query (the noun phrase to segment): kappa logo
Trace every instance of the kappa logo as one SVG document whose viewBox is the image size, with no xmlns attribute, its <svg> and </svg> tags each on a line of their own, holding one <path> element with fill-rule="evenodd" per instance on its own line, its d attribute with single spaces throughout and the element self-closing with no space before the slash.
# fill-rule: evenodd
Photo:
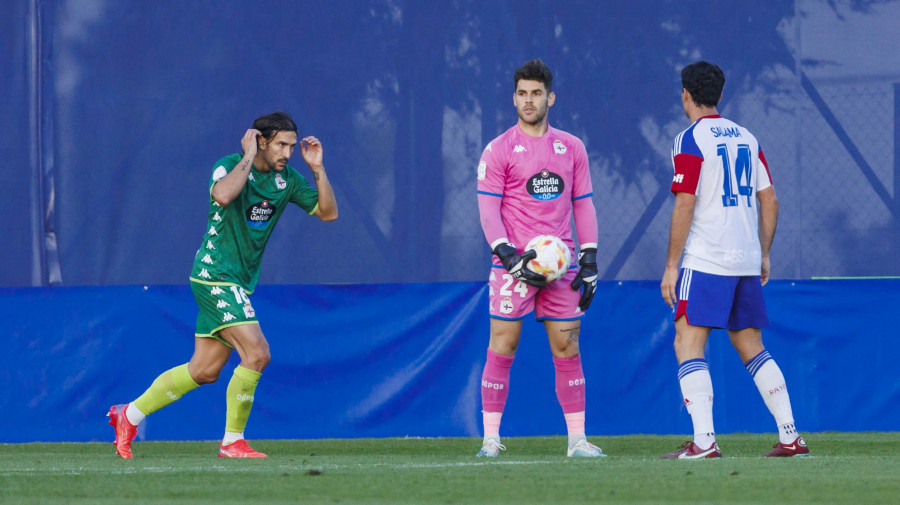
<svg viewBox="0 0 900 505">
<path fill-rule="evenodd" d="M 516 145 L 513 150 L 514 154 L 515 153 L 525 152 L 526 150 L 524 146 L 520 145 Z"/>
<path fill-rule="evenodd" d="M 685 174 L 675 174 L 673 178 L 673 183 L 683 183 L 684 175 Z"/>
<path fill-rule="evenodd" d="M 211 226 L 210 230 L 208 232 L 209 235 L 212 236 L 217 236 L 218 234 L 214 226 Z"/>
<path fill-rule="evenodd" d="M 477 169 L 477 179 L 479 180 L 483 180 L 487 177 L 486 176 L 487 165 L 485 161 L 481 161 L 478 166 Z"/>
<path fill-rule="evenodd" d="M 210 294 L 213 295 L 219 295 L 225 292 L 224 290 L 217 286 L 215 286 L 210 290 Z"/>
<path fill-rule="evenodd" d="M 228 322 L 233 320 L 237 318 L 229 312 L 226 312 L 223 317 L 222 323 L 223 322 Z"/>
<path fill-rule="evenodd" d="M 276 186 L 279 190 L 283 190 L 285 189 L 287 185 L 286 181 L 282 178 L 280 174 L 276 174 L 275 179 Z"/>
<path fill-rule="evenodd" d="M 553 142 L 554 153 L 559 154 L 564 154 L 568 151 L 565 145 L 561 140 L 557 139 Z"/>
<path fill-rule="evenodd" d="M 252 173 L 249 174 L 249 179 L 250 181 L 254 181 L 255 183 L 255 179 Z"/>
<path fill-rule="evenodd" d="M 210 250 L 214 250 L 216 249 L 214 245 L 213 245 L 211 241 L 208 241 L 206 247 L 206 248 Z"/>
<path fill-rule="evenodd" d="M 213 220 L 216 221 L 221 221 L 222 219 L 218 212 L 215 212 L 214 217 L 213 215 Z"/>
<path fill-rule="evenodd" d="M 200 261 L 210 265 L 214 263 L 210 255 L 208 254 L 206 254 Z"/>
<path fill-rule="evenodd" d="M 217 308 L 224 308 L 230 306 L 230 304 L 225 301 L 220 299 L 217 304 Z"/>
<path fill-rule="evenodd" d="M 199 277 L 207 279 L 211 278 L 211 277 L 207 270 L 204 268 L 205 269 L 201 269 L 200 273 L 198 275 Z"/>
</svg>

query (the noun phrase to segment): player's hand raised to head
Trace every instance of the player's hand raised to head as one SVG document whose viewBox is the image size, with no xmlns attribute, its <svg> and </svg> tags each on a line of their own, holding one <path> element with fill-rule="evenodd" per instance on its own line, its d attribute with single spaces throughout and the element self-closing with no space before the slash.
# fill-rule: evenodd
<svg viewBox="0 0 900 505">
<path fill-rule="evenodd" d="M 594 248 L 589 248 L 582 250 L 579 254 L 579 270 L 571 284 L 572 290 L 578 290 L 581 286 L 582 294 L 578 306 L 582 311 L 586 311 L 589 307 L 591 303 L 597 287 L 598 267 L 596 261 L 597 250 Z"/>
<path fill-rule="evenodd" d="M 323 168 L 323 151 L 321 142 L 315 136 L 307 136 L 300 141 L 301 154 L 305 162 L 313 169 L 319 169 Z"/>
<path fill-rule="evenodd" d="M 545 276 L 526 268 L 527 262 L 536 257 L 537 253 L 532 249 L 519 254 L 511 243 L 499 244 L 494 250 L 493 254 L 497 255 L 503 265 L 512 276 L 524 283 L 535 287 L 542 288 L 547 285 L 547 280 Z"/>
<path fill-rule="evenodd" d="M 261 131 L 251 128 L 246 131 L 241 141 L 241 144 L 244 155 L 252 157 L 256 155 L 258 148 L 258 138 L 261 137 Z"/>
</svg>

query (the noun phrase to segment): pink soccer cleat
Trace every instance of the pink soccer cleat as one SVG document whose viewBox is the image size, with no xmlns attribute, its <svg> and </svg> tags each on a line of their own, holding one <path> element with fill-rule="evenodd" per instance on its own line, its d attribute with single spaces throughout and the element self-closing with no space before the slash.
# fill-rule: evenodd
<svg viewBox="0 0 900 505">
<path fill-rule="evenodd" d="M 721 458 L 722 454 L 720 448 L 715 442 L 707 449 L 702 449 L 691 441 L 687 441 L 682 444 L 682 449 L 676 452 L 662 455 L 661 458 L 666 459 L 693 459 L 716 458 Z"/>
<path fill-rule="evenodd" d="M 220 458 L 267 458 L 266 454 L 256 451 L 250 447 L 244 439 L 240 439 L 228 445 L 220 445 L 218 456 Z"/>
<path fill-rule="evenodd" d="M 776 443 L 772 451 L 766 454 L 765 457 L 803 457 L 809 455 L 809 450 L 806 443 L 802 437 L 797 437 L 792 443 L 788 444 Z"/>
<path fill-rule="evenodd" d="M 137 434 L 137 426 L 131 424 L 126 417 L 125 412 L 128 406 L 126 405 L 113 405 L 109 410 L 107 415 L 110 419 L 109 424 L 113 426 L 115 430 L 115 439 L 116 453 L 121 457 L 125 459 L 132 459 L 131 443 Z"/>
</svg>

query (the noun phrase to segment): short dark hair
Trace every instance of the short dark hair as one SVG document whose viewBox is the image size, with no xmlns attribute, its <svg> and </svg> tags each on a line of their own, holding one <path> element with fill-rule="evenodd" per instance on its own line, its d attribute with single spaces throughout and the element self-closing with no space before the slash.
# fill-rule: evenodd
<svg viewBox="0 0 900 505">
<path fill-rule="evenodd" d="M 543 83 L 548 93 L 551 91 L 552 87 L 553 74 L 547 66 L 539 59 L 532 59 L 517 69 L 514 75 L 514 91 L 516 90 L 519 80 L 531 80 Z"/>
<path fill-rule="evenodd" d="M 724 73 L 719 66 L 704 61 L 700 61 L 687 66 L 681 71 L 682 85 L 684 89 L 688 91 L 693 100 L 697 105 L 701 106 L 716 107 L 721 97 L 725 81 Z"/>
<path fill-rule="evenodd" d="M 297 132 L 297 126 L 293 119 L 286 113 L 278 111 L 260 117 L 255 120 L 252 125 L 253 129 L 259 130 L 263 138 L 270 141 L 280 131 Z"/>
</svg>

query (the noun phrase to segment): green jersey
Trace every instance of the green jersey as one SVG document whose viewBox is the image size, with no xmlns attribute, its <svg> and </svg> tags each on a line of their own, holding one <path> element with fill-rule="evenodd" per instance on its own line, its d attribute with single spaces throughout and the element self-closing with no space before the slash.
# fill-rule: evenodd
<svg viewBox="0 0 900 505">
<path fill-rule="evenodd" d="M 318 207 L 318 193 L 296 169 L 288 165 L 280 172 L 273 170 L 265 173 L 252 166 L 249 177 L 240 194 L 226 207 L 221 207 L 210 195 L 207 231 L 196 255 L 190 279 L 195 282 L 214 285 L 231 284 L 239 286 L 252 293 L 257 283 L 263 252 L 275 226 L 290 201 L 310 214 L 314 214 Z M 241 153 L 225 156 L 217 162 L 210 181 L 210 194 L 214 183 L 233 170 L 243 157 Z"/>
</svg>

